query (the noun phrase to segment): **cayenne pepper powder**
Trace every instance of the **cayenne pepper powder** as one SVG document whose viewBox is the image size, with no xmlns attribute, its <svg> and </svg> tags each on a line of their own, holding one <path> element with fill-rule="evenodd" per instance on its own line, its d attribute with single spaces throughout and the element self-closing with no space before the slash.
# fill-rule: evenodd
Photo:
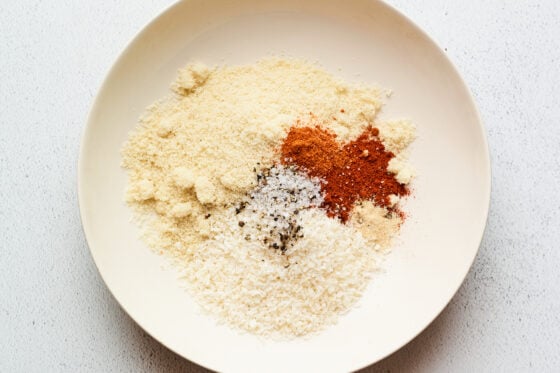
<svg viewBox="0 0 560 373">
<path fill-rule="evenodd" d="M 322 181 L 321 188 L 324 195 L 323 207 L 327 210 L 327 216 L 340 218 L 342 222 L 347 222 L 355 202 L 361 200 L 373 200 L 375 204 L 384 207 L 390 207 L 390 195 L 402 196 L 408 194 L 406 186 L 398 182 L 393 174 L 387 171 L 388 163 L 394 156 L 393 152 L 386 151 L 384 146 L 378 137 L 379 133 L 377 128 L 369 126 L 355 139 L 343 145 L 339 144 L 334 133 L 318 126 L 313 127 L 292 127 L 281 147 L 281 163 L 288 165 L 293 165 L 307 172 L 310 177 L 319 177 Z"/>
</svg>

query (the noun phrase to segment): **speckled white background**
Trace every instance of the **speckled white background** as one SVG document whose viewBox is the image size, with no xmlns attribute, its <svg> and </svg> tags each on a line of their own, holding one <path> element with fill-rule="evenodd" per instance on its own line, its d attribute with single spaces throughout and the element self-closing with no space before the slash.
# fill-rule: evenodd
<svg viewBox="0 0 560 373">
<path fill-rule="evenodd" d="M 84 371 L 147 372 L 197 372 L 204 371 L 164 348 L 143 332 L 119 307 L 102 282 L 91 259 L 80 225 L 76 195 L 77 163 L 80 136 L 93 98 L 114 59 L 140 28 L 172 2 L 168 0 L 134 1 L 39 1 L 27 0 L 0 4 L 0 372 Z M 560 193 L 557 186 L 560 174 L 560 2 L 555 0 L 423 1 L 390 0 L 392 4 L 426 30 L 455 62 L 477 100 L 488 133 L 493 166 L 493 191 L 488 226 L 475 264 L 457 295 L 435 322 L 410 344 L 365 372 L 560 371 Z"/>
</svg>

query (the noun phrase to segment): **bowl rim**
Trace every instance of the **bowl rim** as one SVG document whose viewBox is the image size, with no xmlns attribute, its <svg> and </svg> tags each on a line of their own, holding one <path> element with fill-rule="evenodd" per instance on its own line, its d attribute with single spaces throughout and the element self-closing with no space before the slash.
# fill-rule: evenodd
<svg viewBox="0 0 560 373">
<path fill-rule="evenodd" d="M 84 163 L 87 156 L 85 149 L 93 127 L 93 114 L 98 110 L 100 93 L 103 92 L 115 73 L 117 67 L 142 36 L 161 18 L 175 11 L 180 5 L 193 0 L 177 0 L 165 7 L 141 27 L 128 42 L 125 47 L 112 62 L 109 69 L 105 72 L 105 76 L 98 88 L 86 120 L 86 124 L 82 129 L 77 171 L 77 183 L 78 201 L 80 222 L 89 251 L 98 273 L 109 292 L 117 303 L 138 326 L 160 344 L 177 355 L 200 367 L 210 370 L 216 370 L 209 364 L 191 359 L 167 344 L 154 335 L 138 320 L 133 316 L 108 285 L 105 277 L 99 266 L 99 261 L 91 245 L 91 233 L 86 223 L 84 194 L 85 168 Z M 384 7 L 405 21 L 434 48 L 444 57 L 468 98 L 468 105 L 473 108 L 476 121 L 474 123 L 481 135 L 485 169 L 485 184 L 484 209 L 482 218 L 484 225 L 479 237 L 477 248 L 459 283 L 453 291 L 452 295 L 430 321 L 401 344 L 374 361 L 365 364 L 358 364 L 352 367 L 352 371 L 360 370 L 378 363 L 399 351 L 426 330 L 441 314 L 456 295 L 470 271 L 479 252 L 487 227 L 491 199 L 492 183 L 492 170 L 487 131 L 474 97 L 461 75 L 456 65 L 442 48 L 419 26 L 406 15 L 392 5 L 383 0 L 368 0 Z"/>
</svg>

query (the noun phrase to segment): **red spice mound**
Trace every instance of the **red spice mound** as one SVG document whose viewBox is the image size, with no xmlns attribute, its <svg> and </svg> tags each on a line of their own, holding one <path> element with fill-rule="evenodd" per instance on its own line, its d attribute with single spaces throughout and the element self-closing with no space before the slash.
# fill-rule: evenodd
<svg viewBox="0 0 560 373">
<path fill-rule="evenodd" d="M 393 152 L 386 151 L 384 146 L 378 137 L 379 130 L 369 125 L 355 140 L 341 146 L 338 142 L 334 133 L 317 126 L 315 127 L 292 127 L 281 147 L 281 162 L 286 165 L 294 165 L 306 171 L 310 176 L 319 178 L 323 180 L 321 187 L 324 194 L 324 202 L 322 207 L 326 208 L 328 216 L 340 218 L 343 223 L 347 221 L 354 203 L 359 200 L 373 200 L 376 205 L 387 207 L 391 206 L 389 196 L 393 194 L 400 196 L 408 194 L 406 186 L 398 182 L 393 174 L 387 171 L 388 163 L 394 156 Z"/>
</svg>

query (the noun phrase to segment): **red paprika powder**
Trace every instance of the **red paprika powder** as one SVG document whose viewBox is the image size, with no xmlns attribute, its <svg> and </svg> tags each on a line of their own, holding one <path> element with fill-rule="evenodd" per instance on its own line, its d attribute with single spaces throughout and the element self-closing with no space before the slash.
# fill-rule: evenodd
<svg viewBox="0 0 560 373">
<path fill-rule="evenodd" d="M 363 200 L 372 200 L 377 205 L 384 207 L 390 207 L 390 195 L 402 196 L 408 194 L 406 186 L 395 179 L 395 175 L 387 171 L 388 163 L 394 156 L 393 152 L 386 151 L 378 136 L 379 130 L 369 125 L 356 139 L 344 144 L 338 142 L 334 133 L 318 126 L 313 127 L 292 127 L 281 147 L 281 162 L 286 165 L 293 165 L 307 172 L 309 176 L 321 178 L 322 182 L 321 186 L 324 196 L 323 206 L 327 211 L 327 216 L 340 218 L 342 222 L 346 222 L 356 201 Z"/>
</svg>

